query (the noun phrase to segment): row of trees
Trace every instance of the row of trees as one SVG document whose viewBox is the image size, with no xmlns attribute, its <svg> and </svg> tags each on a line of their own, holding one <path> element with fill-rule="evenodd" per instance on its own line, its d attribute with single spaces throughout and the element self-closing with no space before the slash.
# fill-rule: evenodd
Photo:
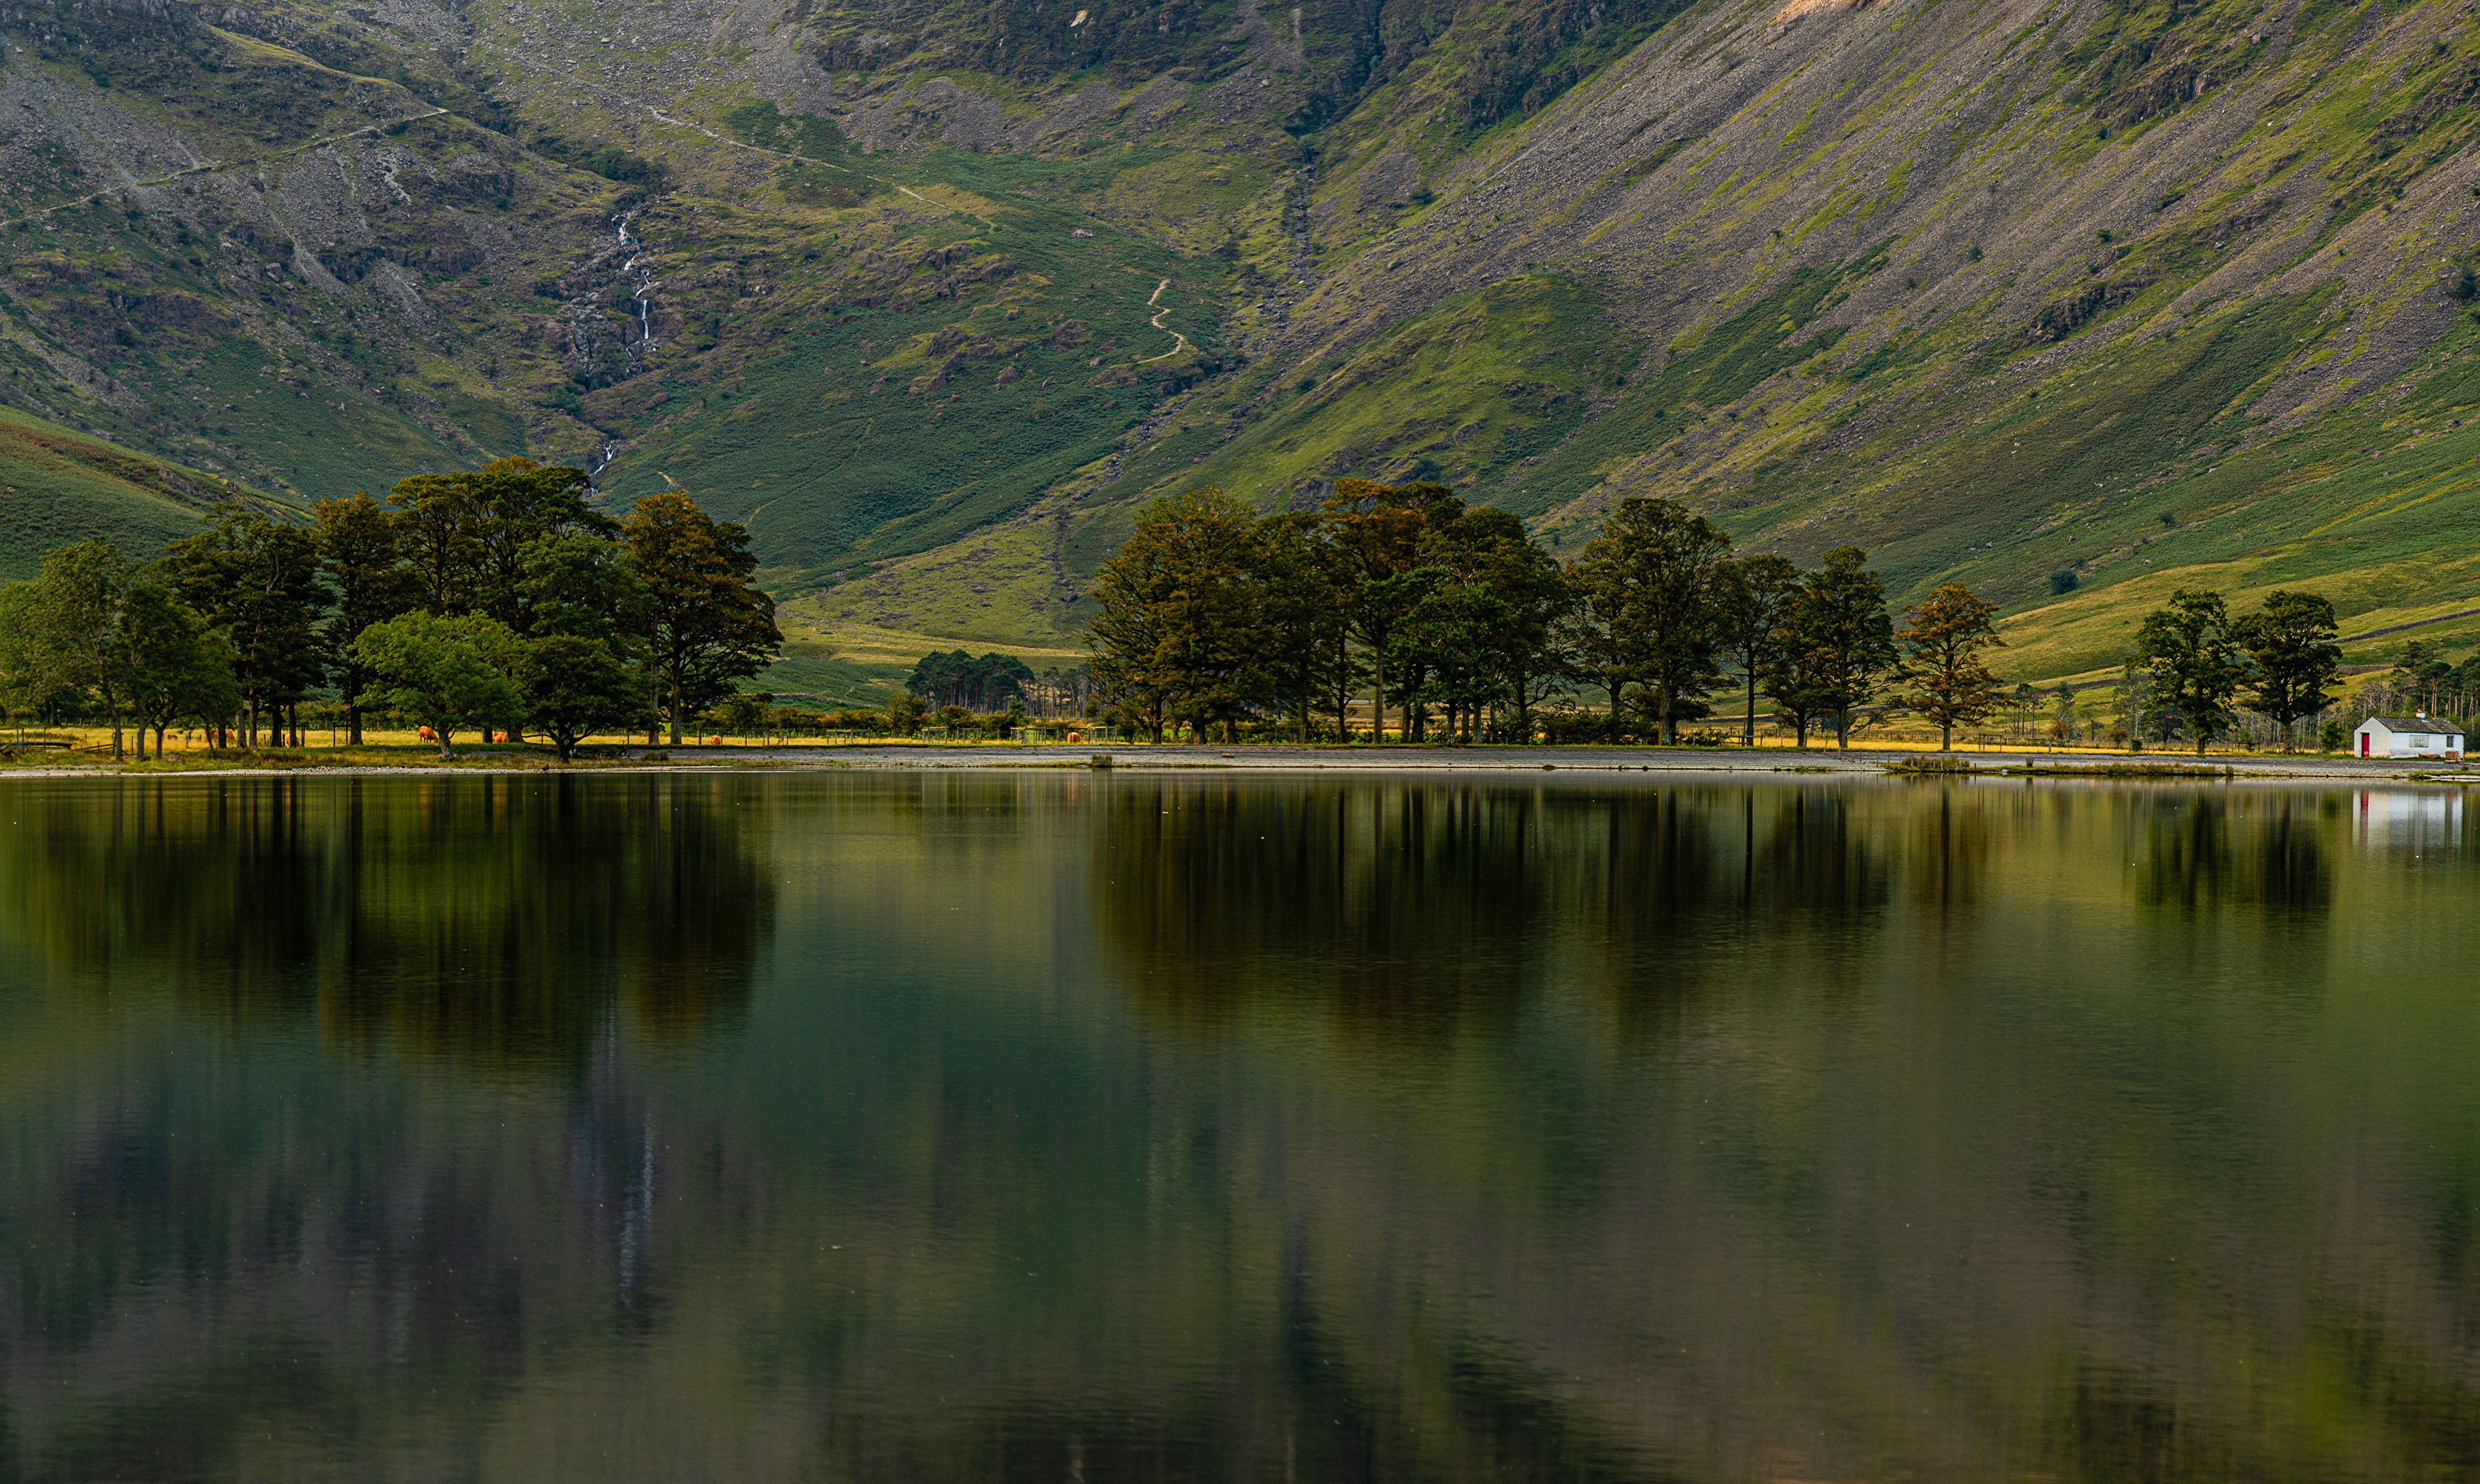
<svg viewBox="0 0 2480 1484">
<path fill-rule="evenodd" d="M 2299 720 L 2319 714 L 2332 704 L 2341 662 L 2336 615 L 2329 600 L 2305 592 L 2275 591 L 2251 614 L 2231 616 L 2222 596 L 2209 590 L 2181 589 L 2142 622 L 2121 688 L 2121 709 L 2131 735 L 2189 739 L 2198 752 L 2232 730 L 2242 693 L 2247 707 L 2274 722 L 2287 746 Z"/>
<path fill-rule="evenodd" d="M 352 742 L 361 743 L 365 707 L 382 707 L 428 726 L 446 756 L 456 734 L 474 729 L 538 731 L 566 755 L 585 734 L 668 721 L 676 744 L 685 718 L 706 710 L 769 664 L 781 646 L 771 600 L 751 581 L 757 564 L 741 527 L 716 521 L 678 491 L 645 497 L 617 522 L 592 507 L 584 472 L 508 457 L 475 471 L 407 478 L 382 503 L 366 494 L 320 501 L 304 525 L 234 504 L 217 507 L 203 529 L 153 562 L 138 563 L 100 540 L 52 551 L 39 578 L 0 590 L 0 690 L 18 707 L 87 704 L 108 717 L 117 756 L 127 722 L 152 731 L 159 756 L 168 726 L 188 719 L 245 747 L 298 737 L 300 704 L 331 685 L 346 701 Z"/>
<path fill-rule="evenodd" d="M 1743 739 L 1751 742 L 1762 703 L 1805 744 L 1822 727 L 1845 748 L 1873 702 L 1914 712 L 1939 729 L 1941 744 L 2011 704 L 1984 659 L 2000 640 L 1994 606 L 1959 583 L 1939 586 L 1897 619 L 1861 550 L 1837 548 L 1812 572 L 1771 553 L 1734 553 L 1729 536 L 1685 507 L 1654 498 L 1621 500 L 1573 563 L 1560 564 L 1510 512 L 1467 504 L 1440 486 L 1343 480 L 1318 511 L 1259 516 L 1212 488 L 1158 501 L 1137 516 L 1135 534 L 1099 573 L 1088 640 L 1098 699 L 1124 722 L 1160 737 L 1174 724 L 1232 735 L 1240 722 L 1281 716 L 1304 741 L 1323 718 L 1346 738 L 1356 699 L 1366 694 L 1379 736 L 1396 711 L 1404 737 L 1419 742 L 1438 724 L 1454 736 L 1523 741 L 1572 722 L 1572 711 L 1536 727 L 1541 702 L 1579 690 L 1606 697 L 1599 735 L 1648 734 L 1668 745 L 1728 685 L 1744 698 Z M 2143 623 L 2132 662 L 2146 729 L 2206 744 L 2228 732 L 2238 698 L 2284 730 L 2327 706 L 2340 662 L 2331 603 L 2310 593 L 2273 592 L 2259 611 L 2234 618 L 2216 593 L 2183 590 Z"/>
<path fill-rule="evenodd" d="M 1161 736 L 1173 723 L 1232 734 L 1243 719 L 1281 714 L 1304 741 L 1323 718 L 1343 737 L 1364 682 L 1379 735 L 1396 710 L 1404 737 L 1420 742 L 1438 725 L 1456 738 L 1531 739 L 1541 702 L 1587 688 L 1608 697 L 1601 733 L 1645 732 L 1675 744 L 1682 725 L 1712 714 L 1708 696 L 1734 679 L 1745 690 L 1744 738 L 1751 741 L 1761 695 L 1800 736 L 1828 726 L 1844 747 L 1865 705 L 1892 685 L 1946 730 L 2002 706 L 2004 699 L 1980 653 L 1997 643 L 1992 606 L 1957 584 L 1937 589 L 1896 629 L 1881 581 L 1856 548 L 1836 549 L 1811 573 L 1775 554 L 1735 554 L 1728 535 L 1679 504 L 1650 498 L 1622 500 L 1575 562 L 1562 565 L 1511 512 L 1465 503 L 1439 485 L 1342 480 L 1319 511 L 1257 516 L 1217 489 L 1159 500 L 1138 516 L 1134 535 L 1098 574 L 1089 640 L 1098 693 L 1128 724 Z"/>
<path fill-rule="evenodd" d="M 1020 658 L 991 652 L 977 658 L 961 650 L 924 655 L 912 671 L 904 690 L 930 708 L 961 707 L 980 713 L 1004 712 L 1013 704 L 1021 706 L 1036 683 L 1036 676 Z"/>
</svg>

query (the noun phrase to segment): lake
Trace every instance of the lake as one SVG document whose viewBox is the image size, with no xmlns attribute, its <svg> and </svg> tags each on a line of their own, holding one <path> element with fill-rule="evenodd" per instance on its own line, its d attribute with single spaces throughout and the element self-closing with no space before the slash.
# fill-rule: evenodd
<svg viewBox="0 0 2480 1484">
<path fill-rule="evenodd" d="M 0 1479 L 1707 1480 L 2395 1479 L 2480 1471 L 2480 849 L 2446 790 L 1557 774 L 1241 776 L 1083 770 L 0 781 Z"/>
</svg>

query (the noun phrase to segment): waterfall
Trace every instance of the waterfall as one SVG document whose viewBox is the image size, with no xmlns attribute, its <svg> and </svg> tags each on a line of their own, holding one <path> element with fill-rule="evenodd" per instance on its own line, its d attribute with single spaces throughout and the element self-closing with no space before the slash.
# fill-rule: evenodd
<svg viewBox="0 0 2480 1484">
<path fill-rule="evenodd" d="M 638 322 L 639 336 L 632 350 L 633 366 L 644 348 L 655 344 L 651 326 L 651 295 L 655 288 L 653 270 L 648 264 L 643 242 L 629 231 L 633 209 L 614 218 L 613 227 L 619 247 L 627 255 L 619 269 L 623 279 L 633 281 L 632 305 Z"/>
<path fill-rule="evenodd" d="M 651 251 L 631 227 L 638 208 L 633 207 L 610 219 L 611 241 L 598 247 L 585 268 L 586 285 L 581 293 L 565 303 L 572 352 L 580 371 L 594 379 L 625 380 L 643 371 L 647 354 L 656 344 L 652 326 L 652 299 L 656 287 Z M 622 341 L 627 369 L 598 367 L 602 333 L 607 332 L 608 294 L 615 281 L 629 288 L 629 310 L 636 324 L 635 338 Z M 594 485 L 616 460 L 624 446 L 619 439 L 605 437 L 588 460 L 587 474 Z"/>
<path fill-rule="evenodd" d="M 629 310 L 636 325 L 636 336 L 623 343 L 629 368 L 614 379 L 624 379 L 641 370 L 646 351 L 655 345 L 652 323 L 652 299 L 656 287 L 651 252 L 630 227 L 637 207 L 611 218 L 612 241 L 598 248 L 585 267 L 586 283 L 582 293 L 565 302 L 571 350 L 581 370 L 591 370 L 596 365 L 608 294 L 615 278 L 630 289 Z"/>
</svg>

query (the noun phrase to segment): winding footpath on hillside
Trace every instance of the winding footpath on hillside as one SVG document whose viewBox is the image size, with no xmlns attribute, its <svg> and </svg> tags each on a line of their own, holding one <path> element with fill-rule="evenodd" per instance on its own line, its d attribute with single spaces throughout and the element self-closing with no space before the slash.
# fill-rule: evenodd
<svg viewBox="0 0 2480 1484">
<path fill-rule="evenodd" d="M 1165 325 L 1164 321 L 1170 312 L 1168 306 L 1158 310 L 1150 321 L 1151 328 L 1172 334 L 1176 342 L 1173 349 L 1157 356 L 1138 359 L 1132 364 L 1145 365 L 1175 357 L 1187 351 L 1192 347 L 1183 334 Z M 1161 279 L 1152 294 L 1146 303 L 1149 308 L 1155 307 L 1163 294 L 1171 285 L 1172 280 L 1167 277 Z"/>
<path fill-rule="evenodd" d="M 20 217 L 0 219 L 0 230 L 35 223 L 59 213 L 83 206 L 103 197 L 166 185 L 191 176 L 221 170 L 245 162 L 209 160 L 161 176 L 121 182 Z M 375 122 L 247 157 L 249 161 L 281 158 L 403 124 L 451 114 L 447 109 L 434 107 L 426 112 Z"/>
</svg>

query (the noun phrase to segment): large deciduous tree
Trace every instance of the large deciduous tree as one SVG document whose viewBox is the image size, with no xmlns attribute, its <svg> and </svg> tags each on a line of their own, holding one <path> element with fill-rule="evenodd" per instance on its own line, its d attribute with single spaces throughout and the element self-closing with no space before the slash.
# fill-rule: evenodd
<svg viewBox="0 0 2480 1484">
<path fill-rule="evenodd" d="M 526 709 L 520 678 L 527 660 L 526 642 L 499 621 L 479 614 L 449 616 L 418 610 L 371 627 L 352 642 L 353 658 L 373 678 L 361 701 L 406 714 L 431 729 L 442 758 L 452 756 L 452 740 L 459 730 L 515 720 Z"/>
<path fill-rule="evenodd" d="M 525 693 L 527 718 L 553 742 L 562 763 L 571 760 L 576 746 L 590 734 L 633 728 L 648 709 L 643 686 L 603 641 L 571 634 L 550 634 L 528 641 L 517 678 Z"/>
<path fill-rule="evenodd" d="M 2209 590 L 2175 590 L 2167 605 L 2149 614 L 2137 630 L 2136 652 L 2155 675 L 2155 694 L 2176 709 L 2194 739 L 2198 755 L 2230 727 L 2229 705 L 2247 668 L 2230 625 L 2222 596 Z"/>
<path fill-rule="evenodd" d="M 473 609 L 483 565 L 480 526 L 483 519 L 478 494 L 469 478 L 455 474 L 423 473 L 401 480 L 391 489 L 389 500 L 397 519 L 400 551 L 418 594 L 418 604 L 436 614 L 449 615 Z"/>
<path fill-rule="evenodd" d="M 2260 610 L 2231 624 L 2230 633 L 2248 657 L 2252 707 L 2276 721 L 2283 729 L 2286 751 L 2293 745 L 2292 729 L 2299 719 L 2320 712 L 2331 701 L 2331 689 L 2339 672 L 2341 653 L 2336 639 L 2338 629 L 2334 608 L 2327 599 L 2306 592 L 2277 591 L 2268 595 Z"/>
<path fill-rule="evenodd" d="M 1981 656 L 1983 651 L 2005 643 L 1995 630 L 1996 607 L 1960 583 L 1944 583 L 1909 611 L 1907 626 L 1898 635 L 1905 654 L 1900 678 L 1913 687 L 1905 703 L 1940 727 L 1941 751 L 1950 751 L 1953 728 L 1975 723 L 1998 711 L 2005 703 L 2005 694 Z"/>
<path fill-rule="evenodd" d="M 758 564 L 744 527 L 716 522 L 684 493 L 668 491 L 639 499 L 621 528 L 645 596 L 644 651 L 662 698 L 673 746 L 680 745 L 685 717 L 736 689 L 735 682 L 760 674 L 773 661 L 784 641 L 775 620 L 773 600 L 750 581 Z"/>
<path fill-rule="evenodd" d="M 1232 724 L 1240 710 L 1262 691 L 1263 621 L 1258 535 L 1251 511 L 1219 489 L 1206 488 L 1157 500 L 1139 513 L 1134 533 L 1099 572 L 1092 593 L 1098 609 L 1087 635 L 1097 685 L 1160 741 L 1169 721 L 1188 720 L 1201 741 L 1211 721 Z"/>
<path fill-rule="evenodd" d="M 1531 707 L 1552 687 L 1570 678 L 1568 654 L 1576 598 L 1555 558 L 1533 542 L 1519 516 L 1488 506 L 1468 506 L 1437 525 L 1427 539 L 1426 564 L 1443 577 L 1415 611 L 1413 623 L 1436 697 L 1448 704 L 1450 725 L 1462 734 L 1478 730 L 1485 707 L 1503 723 L 1500 729 L 1519 740 L 1531 737 Z"/>
<path fill-rule="evenodd" d="M 123 709 L 127 698 L 126 602 L 137 567 L 111 543 L 98 537 L 65 546 L 46 553 L 40 575 L 31 584 L 26 610 L 31 620 L 31 649 L 35 670 L 48 689 L 90 693 L 103 707 L 109 720 L 116 761 L 123 755 Z"/>
<path fill-rule="evenodd" d="M 1258 522 L 1258 555 L 1266 678 L 1273 700 L 1291 710 L 1299 742 L 1307 743 L 1316 707 L 1330 697 L 1336 712 L 1338 740 L 1347 738 L 1349 697 L 1358 671 L 1351 656 L 1342 592 L 1337 579 L 1335 554 L 1318 517 L 1308 512 L 1279 512 Z"/>
<path fill-rule="evenodd" d="M 209 724 L 231 715 L 240 703 L 229 642 L 221 632 L 214 629 L 162 579 L 143 576 L 129 585 L 125 601 L 122 650 L 128 704 L 140 731 L 138 755 L 145 756 L 145 732 L 153 729 L 156 758 L 164 757 L 166 734 L 173 722 L 189 717 Z"/>
</svg>

